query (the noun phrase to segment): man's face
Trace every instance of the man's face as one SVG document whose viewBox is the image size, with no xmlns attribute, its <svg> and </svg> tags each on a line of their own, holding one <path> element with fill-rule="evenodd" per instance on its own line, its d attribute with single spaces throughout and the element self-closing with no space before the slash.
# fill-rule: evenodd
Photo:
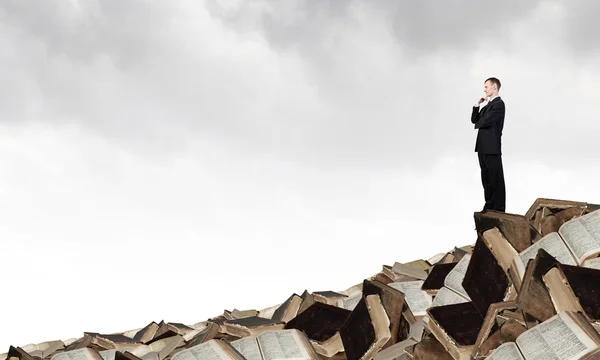
<svg viewBox="0 0 600 360">
<path fill-rule="evenodd" d="M 487 97 L 491 97 L 493 94 L 496 87 L 491 81 L 486 81 L 484 84 L 484 91 Z"/>
</svg>

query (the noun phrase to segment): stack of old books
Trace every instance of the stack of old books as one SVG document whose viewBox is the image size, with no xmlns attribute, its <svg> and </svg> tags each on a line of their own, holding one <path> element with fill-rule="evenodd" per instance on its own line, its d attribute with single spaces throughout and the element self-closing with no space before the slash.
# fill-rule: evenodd
<svg viewBox="0 0 600 360">
<path fill-rule="evenodd" d="M 114 334 L 84 333 L 82 338 L 11 347 L 0 359 L 17 360 L 201 360 L 243 359 L 256 360 L 295 359 L 342 359 L 355 360 L 428 359 L 548 360 L 600 359 L 600 210 L 600 206 L 581 202 L 545 199 L 537 199 L 524 216 L 492 211 L 474 214 L 477 238 L 474 244 L 455 248 L 428 259 L 383 266 L 380 272 L 343 291 L 324 291 L 293 294 L 280 304 L 260 310 L 226 310 L 219 316 L 191 325 L 153 321 L 142 328 Z"/>
</svg>

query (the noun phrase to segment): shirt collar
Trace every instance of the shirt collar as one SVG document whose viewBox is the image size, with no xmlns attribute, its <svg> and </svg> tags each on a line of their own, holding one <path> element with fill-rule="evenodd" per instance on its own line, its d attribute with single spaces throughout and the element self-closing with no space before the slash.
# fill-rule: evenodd
<svg viewBox="0 0 600 360">
<path fill-rule="evenodd" d="M 493 97 L 488 101 L 488 103 L 495 99 L 496 98 L 500 96 L 498 95 L 497 95 Z"/>
</svg>

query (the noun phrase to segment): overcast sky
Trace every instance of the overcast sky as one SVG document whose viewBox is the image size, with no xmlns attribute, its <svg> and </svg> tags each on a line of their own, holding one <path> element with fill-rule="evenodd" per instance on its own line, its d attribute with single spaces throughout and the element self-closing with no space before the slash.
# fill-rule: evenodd
<svg viewBox="0 0 600 360">
<path fill-rule="evenodd" d="M 191 1 L 3 0 L 0 6 L 0 252 L 3 258 L 0 354 L 10 346 L 83 336 L 84 331 L 111 333 L 142 327 L 154 319 L 192 324 L 220 314 L 225 309 L 260 309 L 280 303 L 296 291 L 343 290 L 378 272 L 382 265 L 429 257 L 475 241 L 473 213 L 484 205 L 475 147 L 476 132 L 470 122 L 471 105 L 483 94 L 483 81 L 491 75 L 500 78 L 506 109 L 503 146 L 508 212 L 523 214 L 538 196 L 600 203 L 598 141 L 600 130 L 600 48 L 597 1 L 340 1 L 213 0 Z"/>
</svg>

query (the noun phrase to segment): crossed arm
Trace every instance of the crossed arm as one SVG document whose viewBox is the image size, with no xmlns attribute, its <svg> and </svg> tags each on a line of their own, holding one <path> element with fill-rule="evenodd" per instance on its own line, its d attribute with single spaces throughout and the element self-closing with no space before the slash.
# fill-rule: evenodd
<svg viewBox="0 0 600 360">
<path fill-rule="evenodd" d="M 505 108 L 504 103 L 500 102 L 492 105 L 494 106 L 483 113 L 483 117 L 476 106 L 474 107 L 471 119 L 472 123 L 475 124 L 475 129 L 488 128 L 497 124 L 504 117 L 505 113 Z"/>
</svg>

